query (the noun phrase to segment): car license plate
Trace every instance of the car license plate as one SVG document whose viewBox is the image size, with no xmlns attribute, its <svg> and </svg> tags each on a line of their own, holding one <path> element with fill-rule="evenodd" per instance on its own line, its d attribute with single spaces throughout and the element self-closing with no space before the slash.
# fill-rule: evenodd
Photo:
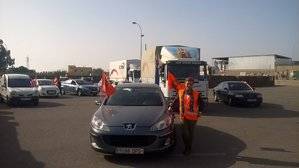
<svg viewBox="0 0 299 168">
<path fill-rule="evenodd" d="M 31 100 L 31 98 L 21 98 L 22 101 L 26 101 Z"/>
<path fill-rule="evenodd" d="M 116 154 L 144 154 L 144 149 L 140 148 L 116 148 L 115 151 Z"/>
<path fill-rule="evenodd" d="M 247 99 L 248 102 L 255 102 L 257 100 L 255 99 Z"/>
</svg>

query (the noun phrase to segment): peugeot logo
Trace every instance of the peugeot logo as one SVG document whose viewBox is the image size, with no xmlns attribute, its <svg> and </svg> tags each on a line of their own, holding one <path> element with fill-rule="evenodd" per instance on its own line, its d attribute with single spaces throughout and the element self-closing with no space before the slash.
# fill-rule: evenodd
<svg viewBox="0 0 299 168">
<path fill-rule="evenodd" d="M 129 130 L 130 131 L 135 129 L 136 125 L 137 124 L 131 123 L 124 123 L 123 126 L 124 124 L 124 129 L 127 130 Z"/>
</svg>

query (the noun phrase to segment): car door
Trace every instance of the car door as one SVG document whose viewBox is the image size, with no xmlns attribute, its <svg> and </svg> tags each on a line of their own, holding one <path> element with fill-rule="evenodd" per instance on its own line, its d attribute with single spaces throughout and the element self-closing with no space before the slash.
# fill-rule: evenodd
<svg viewBox="0 0 299 168">
<path fill-rule="evenodd" d="M 224 83 L 223 86 L 223 90 L 222 88 L 221 95 L 222 97 L 220 98 L 224 101 L 227 101 L 228 99 L 228 91 L 229 93 L 228 83 Z"/>
<path fill-rule="evenodd" d="M 70 84 L 70 92 L 74 94 L 77 94 L 77 84 L 73 79 Z"/>
<path fill-rule="evenodd" d="M 224 100 L 225 96 L 225 92 L 224 87 L 225 89 L 225 83 L 222 83 L 219 88 L 218 91 L 218 93 L 219 99 Z"/>
<path fill-rule="evenodd" d="M 216 86 L 214 91 L 216 96 L 217 96 L 219 100 L 219 97 L 221 100 L 221 91 L 223 83 L 221 83 Z"/>
</svg>

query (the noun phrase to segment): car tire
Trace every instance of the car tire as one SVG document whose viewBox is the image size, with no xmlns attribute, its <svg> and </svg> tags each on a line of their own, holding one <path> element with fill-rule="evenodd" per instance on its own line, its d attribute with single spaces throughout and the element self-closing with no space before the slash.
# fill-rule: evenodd
<svg viewBox="0 0 299 168">
<path fill-rule="evenodd" d="M 254 107 L 258 107 L 262 104 L 261 103 L 258 103 L 254 104 Z"/>
<path fill-rule="evenodd" d="M 77 92 L 77 94 L 78 96 L 82 96 L 82 90 L 79 89 Z"/>
<path fill-rule="evenodd" d="M 32 102 L 34 106 L 37 106 L 39 104 L 39 100 L 33 100 L 33 102 Z"/>
<path fill-rule="evenodd" d="M 230 106 L 233 106 L 234 104 L 231 97 L 229 97 L 228 100 L 227 104 Z"/>
<path fill-rule="evenodd" d="M 9 107 L 13 106 L 13 102 L 9 100 L 8 95 L 6 98 L 6 103 Z"/>
</svg>

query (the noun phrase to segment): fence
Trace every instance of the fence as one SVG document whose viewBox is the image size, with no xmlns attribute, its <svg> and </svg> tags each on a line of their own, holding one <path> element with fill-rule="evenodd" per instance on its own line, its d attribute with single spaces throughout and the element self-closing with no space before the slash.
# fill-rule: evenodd
<svg viewBox="0 0 299 168">
<path fill-rule="evenodd" d="M 246 81 L 250 86 L 255 87 L 270 87 L 275 85 L 274 77 L 272 76 L 210 76 L 208 77 L 209 81 L 209 88 L 212 88 L 216 86 L 220 83 L 224 81 Z"/>
</svg>

